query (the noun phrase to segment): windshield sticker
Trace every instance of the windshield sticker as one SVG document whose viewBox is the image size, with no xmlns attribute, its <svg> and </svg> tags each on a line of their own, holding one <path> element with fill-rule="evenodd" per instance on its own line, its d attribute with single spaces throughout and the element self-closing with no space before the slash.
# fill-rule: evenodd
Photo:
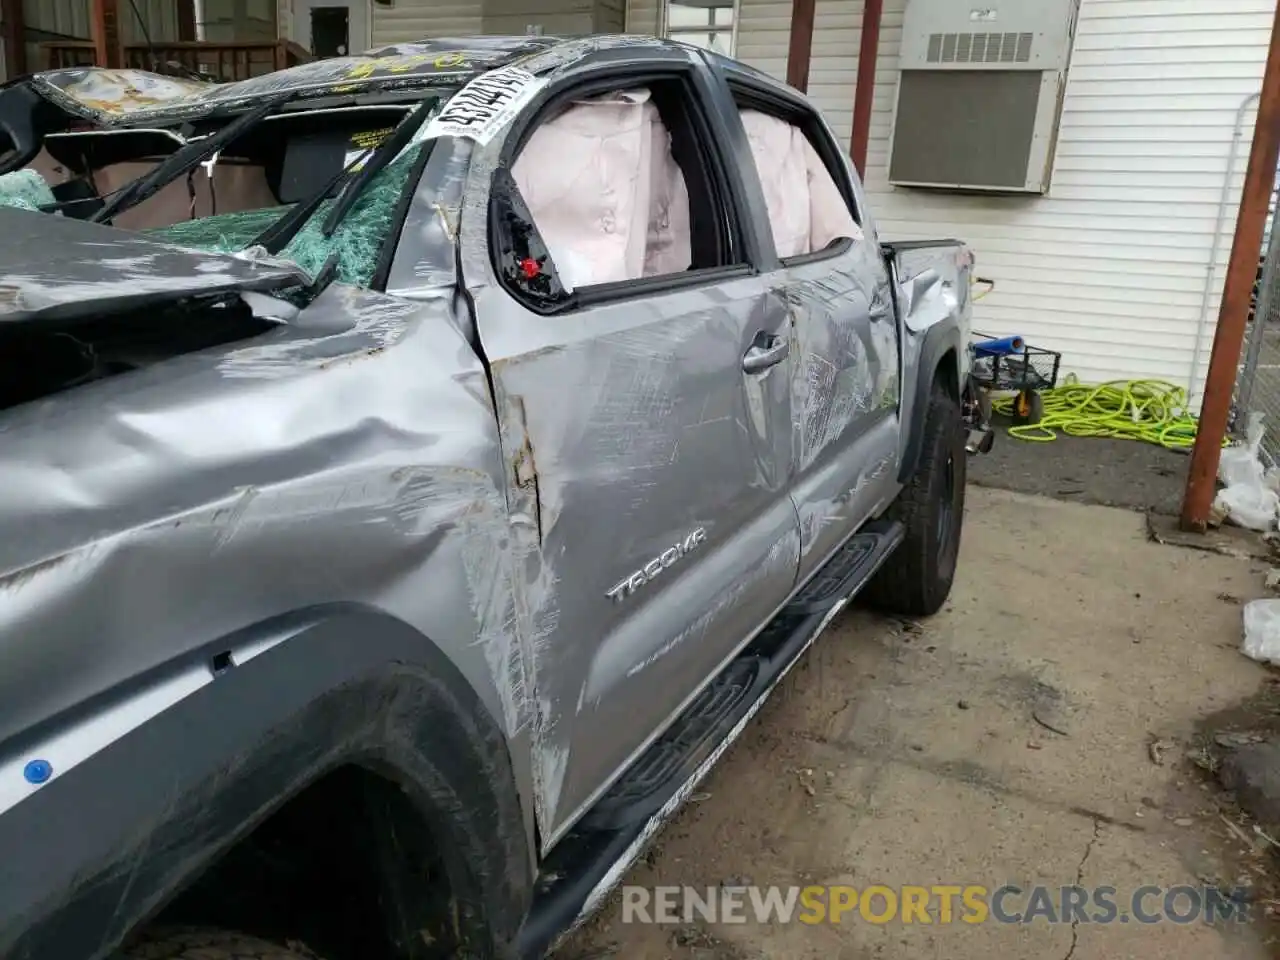
<svg viewBox="0 0 1280 960">
<path fill-rule="evenodd" d="M 388 127 L 381 129 L 354 133 L 350 136 L 343 162 L 343 167 L 351 167 L 353 171 L 361 169 L 364 165 L 364 159 L 352 168 L 352 163 L 379 146 L 390 136 L 395 128 Z"/>
<path fill-rule="evenodd" d="M 518 67 L 503 67 L 478 77 L 461 89 L 427 125 L 422 138 L 454 137 L 470 139 L 482 144 L 487 142 L 525 107 L 545 84 L 544 80 Z"/>
</svg>

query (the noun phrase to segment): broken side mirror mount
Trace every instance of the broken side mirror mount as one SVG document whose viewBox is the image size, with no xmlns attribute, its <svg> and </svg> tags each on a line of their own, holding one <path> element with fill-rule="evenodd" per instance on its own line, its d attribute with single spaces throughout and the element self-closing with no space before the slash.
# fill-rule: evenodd
<svg viewBox="0 0 1280 960">
<path fill-rule="evenodd" d="M 510 171 L 504 168 L 499 170 L 494 176 L 489 209 L 489 236 L 495 267 L 504 282 L 530 310 L 543 314 L 559 312 L 571 306 L 575 300 L 574 292 L 566 289 L 560 278 L 550 253 L 536 228 L 531 215 Z"/>
</svg>

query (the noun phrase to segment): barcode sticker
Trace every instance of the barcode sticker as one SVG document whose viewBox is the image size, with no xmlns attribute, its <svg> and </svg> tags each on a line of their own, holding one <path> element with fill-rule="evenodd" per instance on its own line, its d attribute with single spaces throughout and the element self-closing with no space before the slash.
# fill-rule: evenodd
<svg viewBox="0 0 1280 960">
<path fill-rule="evenodd" d="M 525 107 L 547 82 L 520 68 L 504 67 L 484 74 L 472 80 L 447 102 L 439 114 L 428 123 L 422 139 L 442 137 L 468 138 L 482 144 L 486 143 Z"/>
</svg>

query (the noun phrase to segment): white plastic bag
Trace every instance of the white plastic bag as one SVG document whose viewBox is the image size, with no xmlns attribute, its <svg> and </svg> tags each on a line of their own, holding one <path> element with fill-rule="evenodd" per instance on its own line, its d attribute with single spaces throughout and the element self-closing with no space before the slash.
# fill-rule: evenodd
<svg viewBox="0 0 1280 960">
<path fill-rule="evenodd" d="M 1269 531 L 1276 527 L 1277 514 L 1280 510 L 1280 497 L 1269 488 L 1249 484 L 1238 484 L 1219 490 L 1214 504 L 1235 525 L 1255 531 Z"/>
<path fill-rule="evenodd" d="M 1280 495 L 1280 468 L 1270 467 L 1265 470 L 1263 480 L 1265 486 L 1272 491 Z"/>
<path fill-rule="evenodd" d="M 1245 444 L 1227 448 L 1221 452 L 1218 475 L 1225 488 L 1217 493 L 1214 503 L 1214 513 L 1224 514 L 1233 524 L 1252 530 L 1267 531 L 1275 529 L 1277 516 L 1280 511 L 1280 497 L 1275 489 L 1276 476 L 1268 477 L 1260 458 L 1260 447 L 1265 431 L 1261 413 L 1254 412 L 1249 415 Z"/>
<path fill-rule="evenodd" d="M 1261 463 L 1259 453 L 1265 429 L 1262 414 L 1255 411 L 1249 414 L 1245 443 L 1221 450 L 1218 477 L 1225 487 L 1244 485 L 1259 487 L 1265 486 L 1265 473 Z"/>
<path fill-rule="evenodd" d="M 1244 635 L 1242 646 L 1242 652 L 1253 660 L 1280 665 L 1280 599 L 1262 599 L 1249 602 L 1245 605 L 1243 613 Z"/>
</svg>

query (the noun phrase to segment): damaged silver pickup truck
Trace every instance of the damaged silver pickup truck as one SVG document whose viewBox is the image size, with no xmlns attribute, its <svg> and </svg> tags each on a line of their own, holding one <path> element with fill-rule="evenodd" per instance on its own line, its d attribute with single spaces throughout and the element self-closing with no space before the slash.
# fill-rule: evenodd
<svg viewBox="0 0 1280 960">
<path fill-rule="evenodd" d="M 442 40 L 318 62 L 226 86 L 140 72 L 75 69 L 36 74 L 0 89 L 0 96 L 0 636 L 0 953 L 6 960 L 537 957 L 594 910 L 832 618 L 856 595 L 898 614 L 928 616 L 945 603 L 957 564 L 968 452 L 991 441 L 968 379 L 969 251 L 957 241 L 881 244 L 861 186 L 828 127 L 804 97 L 749 67 L 679 44 L 634 37 Z"/>
</svg>

